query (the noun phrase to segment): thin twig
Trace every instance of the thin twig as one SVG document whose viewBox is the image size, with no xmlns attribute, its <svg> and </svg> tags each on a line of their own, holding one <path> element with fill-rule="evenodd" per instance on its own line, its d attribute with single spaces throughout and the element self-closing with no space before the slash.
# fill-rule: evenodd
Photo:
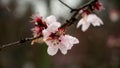
<svg viewBox="0 0 120 68">
<path fill-rule="evenodd" d="M 19 44 L 24 43 L 28 41 L 30 41 L 38 38 L 40 37 L 33 37 L 29 38 L 25 38 L 21 40 L 14 42 L 6 44 L 1 46 L 0 49 L 11 46 Z"/>
<path fill-rule="evenodd" d="M 89 6 L 94 3 L 98 1 L 99 0 L 92 0 L 85 4 L 83 6 L 78 9 L 74 9 L 69 6 L 61 0 L 59 0 L 62 4 L 69 8 L 71 11 L 70 10 L 71 13 L 75 11 L 79 11 L 84 8 Z"/>
<path fill-rule="evenodd" d="M 71 10 L 70 12 L 73 13 L 71 12 L 76 11 L 76 9 L 74 9 L 65 3 L 61 0 L 59 0 L 60 2 Z"/>
<path fill-rule="evenodd" d="M 98 1 L 99 0 L 93 0 L 89 1 L 89 2 L 85 4 L 81 7 L 79 9 L 75 9 L 78 11 L 86 7 L 88 7 L 94 3 Z"/>
<path fill-rule="evenodd" d="M 72 8 L 61 0 L 59 0 L 60 2 L 71 10 L 73 10 L 73 8 Z"/>
<path fill-rule="evenodd" d="M 70 19 L 65 22 L 67 23 L 65 23 L 60 27 L 62 28 L 66 28 L 66 27 L 71 25 L 75 22 L 76 22 L 77 19 L 75 18 L 79 12 L 79 10 L 83 9 L 83 8 L 87 7 L 92 4 L 98 1 L 99 0 L 93 0 L 89 2 L 83 6 L 78 9 L 74 9 L 69 6 L 60 0 L 59 1 L 66 6 L 72 10 L 70 11 L 75 11 L 75 12 Z M 1 46 L 0 49 L 11 46 L 19 44 L 24 43 L 28 41 L 32 41 L 32 40 L 42 37 L 40 36 L 35 38 L 34 37 L 28 38 L 23 39 L 12 43 L 6 44 Z"/>
<path fill-rule="evenodd" d="M 94 3 L 98 1 L 99 0 L 93 0 L 91 1 L 90 1 L 78 9 L 72 9 L 71 12 L 75 11 L 75 12 L 70 19 L 66 21 L 66 23 L 61 26 L 61 28 L 66 27 L 71 25 L 76 21 L 78 20 L 75 18 L 81 9 L 82 9 L 89 6 Z M 60 0 L 59 0 L 62 4 L 66 5 L 68 4 L 66 4 Z"/>
</svg>

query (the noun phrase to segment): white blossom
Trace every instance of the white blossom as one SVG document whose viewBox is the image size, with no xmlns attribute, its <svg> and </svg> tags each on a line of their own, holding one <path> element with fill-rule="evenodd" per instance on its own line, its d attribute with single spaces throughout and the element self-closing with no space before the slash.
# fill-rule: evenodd
<svg viewBox="0 0 120 68">
<path fill-rule="evenodd" d="M 48 54 L 52 56 L 56 54 L 59 49 L 63 55 L 64 53 L 64 55 L 67 54 L 67 50 L 70 50 L 74 44 L 78 44 L 79 42 L 80 41 L 76 38 L 69 35 L 66 35 L 60 32 L 62 30 L 57 29 L 61 26 L 61 24 L 57 22 L 53 24 L 50 24 L 47 29 L 43 30 L 43 34 L 44 36 L 43 37 L 45 42 L 48 46 L 47 53 L 48 51 Z"/>
<path fill-rule="evenodd" d="M 93 26 L 98 26 L 103 25 L 103 21 L 97 16 L 94 14 L 87 14 L 89 15 L 85 14 L 84 14 L 82 19 L 78 22 L 77 27 L 78 29 L 81 25 L 82 27 L 82 31 L 85 32 L 89 27 L 91 23 Z"/>
<path fill-rule="evenodd" d="M 55 55 L 57 52 L 59 48 L 61 52 L 61 53 L 65 55 L 66 53 L 67 55 L 67 51 L 71 49 L 74 44 L 78 44 L 79 43 L 78 39 L 69 35 L 63 35 L 65 36 L 60 36 L 60 38 L 59 39 L 55 39 L 46 41 L 46 42 L 48 46 L 48 50 L 47 51 L 49 55 Z M 60 41 L 59 42 L 59 40 L 60 40 Z M 56 44 L 55 45 L 55 43 L 56 43 Z"/>
</svg>

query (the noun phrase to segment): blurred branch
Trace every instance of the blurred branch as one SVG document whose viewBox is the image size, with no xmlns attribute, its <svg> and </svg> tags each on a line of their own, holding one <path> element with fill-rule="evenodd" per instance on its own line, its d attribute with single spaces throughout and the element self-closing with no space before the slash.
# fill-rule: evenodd
<svg viewBox="0 0 120 68">
<path fill-rule="evenodd" d="M 36 38 L 32 37 L 30 38 L 25 38 L 21 40 L 7 44 L 1 46 L 0 49 L 11 46 L 19 44 L 24 43 L 28 41 L 31 41 L 35 39 L 39 38 L 41 37 L 34 37 Z"/>
<path fill-rule="evenodd" d="M 75 11 L 78 11 L 86 7 L 88 7 L 92 5 L 94 3 L 98 1 L 99 0 L 92 0 L 85 4 L 81 7 L 78 9 L 74 9 L 69 6 L 61 0 L 59 0 L 62 4 L 69 8 L 71 11 L 70 10 L 71 13 Z"/>
<path fill-rule="evenodd" d="M 71 10 L 70 12 L 72 13 L 72 12 L 77 10 L 78 9 L 74 9 L 72 8 L 61 0 L 59 0 L 60 2 Z"/>
<path fill-rule="evenodd" d="M 72 8 L 61 0 L 59 0 L 60 2 L 71 10 L 75 10 Z"/>
<path fill-rule="evenodd" d="M 66 6 L 71 9 L 71 12 L 75 11 L 73 12 L 75 12 L 71 17 L 70 19 L 66 21 L 67 22 L 63 24 L 60 28 L 65 28 L 71 25 L 75 22 L 77 21 L 76 17 L 81 9 L 86 8 L 84 7 L 88 7 L 94 3 L 98 1 L 99 0 L 93 0 L 87 3 L 78 9 L 74 9 L 69 6 L 60 0 L 59 1 Z M 23 39 L 12 43 L 6 44 L 1 46 L 0 49 L 11 46 L 19 44 L 24 43 L 28 41 L 32 41 L 32 40 L 42 37 L 40 36 L 35 38 L 34 37 L 28 38 Z"/>
</svg>

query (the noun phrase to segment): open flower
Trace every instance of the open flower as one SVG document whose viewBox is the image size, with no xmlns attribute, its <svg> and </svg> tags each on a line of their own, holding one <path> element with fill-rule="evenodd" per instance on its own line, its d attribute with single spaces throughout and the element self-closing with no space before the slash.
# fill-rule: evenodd
<svg viewBox="0 0 120 68">
<path fill-rule="evenodd" d="M 78 44 L 79 43 L 78 39 L 69 35 L 65 35 L 65 30 L 64 29 L 60 29 L 58 28 L 62 25 L 61 24 L 56 22 L 56 23 L 50 25 L 50 27 L 49 25 L 47 29 L 43 30 L 44 40 L 48 46 L 47 53 L 48 51 L 48 54 L 52 56 L 56 54 L 59 49 L 60 49 L 60 50 L 62 54 L 66 54 L 68 49 L 69 50 L 70 50 L 74 44 Z"/>
<path fill-rule="evenodd" d="M 98 0 L 96 1 L 91 5 L 88 7 L 82 8 L 79 12 L 79 13 L 82 17 L 82 19 L 78 22 L 77 27 L 78 29 L 82 24 L 82 31 L 84 32 L 88 29 L 91 24 L 94 26 L 98 26 L 103 25 L 103 21 L 96 15 L 92 13 L 94 10 L 101 11 L 103 8 L 104 10 L 102 3 Z"/>
<path fill-rule="evenodd" d="M 93 26 L 98 26 L 103 25 L 103 21 L 97 16 L 94 14 L 88 14 L 83 12 L 82 15 L 82 19 L 78 22 L 77 27 L 78 29 L 82 24 L 82 30 L 83 32 L 87 30 L 89 27 L 91 23 Z"/>
<path fill-rule="evenodd" d="M 56 22 L 56 17 L 52 15 L 47 17 L 44 21 L 43 19 L 40 15 L 36 15 L 32 17 L 33 20 L 31 21 L 35 23 L 35 27 L 31 29 L 33 33 L 33 36 L 36 37 L 42 36 L 42 31 L 47 28 L 50 24 L 52 24 Z M 37 43 L 41 43 L 41 40 L 43 43 L 42 37 L 40 38 L 36 38 L 38 39 L 33 40 L 31 44 L 34 44 L 36 42 Z"/>
</svg>

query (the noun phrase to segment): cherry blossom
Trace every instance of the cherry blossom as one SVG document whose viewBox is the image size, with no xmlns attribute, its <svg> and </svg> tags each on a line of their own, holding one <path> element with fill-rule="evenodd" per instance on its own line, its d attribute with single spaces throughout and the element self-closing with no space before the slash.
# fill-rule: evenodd
<svg viewBox="0 0 120 68">
<path fill-rule="evenodd" d="M 33 33 L 34 38 L 35 37 L 38 37 L 42 35 L 42 31 L 47 28 L 50 24 L 52 24 L 56 22 L 56 17 L 52 15 L 47 17 L 44 21 L 43 18 L 39 15 L 38 14 L 33 16 L 32 17 L 33 20 L 31 21 L 35 23 L 35 27 L 31 29 Z M 36 38 L 38 39 L 33 40 L 31 44 L 34 44 L 35 42 L 39 43 L 43 42 L 42 37 L 40 38 Z"/>
<path fill-rule="evenodd" d="M 84 8 L 79 11 L 79 13 L 82 17 L 80 21 L 78 22 L 77 27 L 78 29 L 82 24 L 82 31 L 84 32 L 88 29 L 91 24 L 94 26 L 98 26 L 103 25 L 103 21 L 96 15 L 92 13 L 94 9 L 95 10 L 100 11 L 103 9 L 103 6 L 101 2 L 99 1 L 96 2 L 91 6 Z M 90 7 L 91 7 L 91 8 L 90 9 Z"/>
<path fill-rule="evenodd" d="M 70 26 L 79 19 L 79 15 L 81 15 L 82 16 L 81 21 L 80 19 L 77 25 L 77 28 L 81 26 L 82 26 L 82 30 L 83 32 L 87 30 L 91 24 L 94 26 L 98 26 L 103 25 L 103 21 L 96 15 L 92 13 L 95 11 L 102 11 L 100 10 L 104 9 L 102 3 L 98 0 L 93 0 L 87 3 L 81 7 L 77 9 L 75 9 L 71 8 L 71 7 L 60 0 L 59 0 L 60 2 L 71 10 L 71 14 L 74 11 L 73 15 L 69 18 L 71 19 L 66 20 L 66 24 L 65 22 L 62 26 L 61 23 L 57 21 L 56 17 L 53 15 L 48 16 L 45 20 L 42 16 L 41 16 L 38 14 L 32 16 L 32 19 L 34 19 L 30 22 L 33 22 L 35 26 L 30 30 L 33 32 L 33 37 L 23 39 L 16 42 L 11 43 L 4 45 L 3 44 L 1 48 L 0 46 L 0 49 L 3 48 L 13 45 L 26 42 L 27 41 L 32 41 L 31 44 L 33 45 L 35 43 L 40 43 L 44 42 L 46 43 L 48 47 L 47 51 L 49 55 L 53 56 L 54 55 L 58 52 L 59 49 L 63 55 L 67 54 L 68 53 L 66 52 L 72 48 L 74 44 L 78 44 L 79 42 L 79 40 L 75 37 L 71 36 L 67 34 L 65 34 L 66 28 Z M 112 18 L 114 22 L 115 21 L 120 17 L 118 17 L 116 12 L 114 11 L 115 12 L 111 12 L 111 17 L 112 15 L 111 20 Z M 108 40 L 108 43 L 112 41 L 110 40 L 112 39 Z M 113 42 L 111 43 L 109 44 L 111 44 L 115 43 Z"/>
<path fill-rule="evenodd" d="M 43 41 L 47 44 L 48 48 L 47 50 L 48 54 L 52 56 L 56 54 L 58 51 L 58 50 L 62 51 L 60 52 L 65 55 L 66 54 L 68 53 L 66 52 L 72 48 L 74 44 L 78 44 L 79 42 L 80 41 L 76 38 L 67 34 L 65 34 L 65 30 L 66 30 L 65 28 L 67 27 L 65 23 L 61 28 L 61 26 L 60 22 L 57 21 L 56 17 L 52 15 L 47 17 L 47 18 L 43 20 L 43 18 L 42 17 L 38 15 L 37 17 L 37 15 L 33 17 L 33 22 L 35 22 L 35 27 L 32 29 L 34 37 L 37 37 L 41 35 L 43 36 L 32 41 L 34 42 L 41 43 L 39 42 Z M 80 10 L 78 14 L 79 14 L 83 17 L 82 18 L 79 22 L 78 21 L 77 28 L 81 26 L 82 24 L 82 30 L 83 32 L 87 30 L 91 24 L 94 26 L 98 26 L 103 25 L 103 21 L 96 15 L 92 13 L 95 10 L 99 11 L 103 9 L 102 3 L 98 1 L 96 3 L 96 0 L 93 4 L 91 1 L 91 5 L 88 5 L 81 9 Z M 71 19 L 73 19 L 75 18 L 70 19 L 72 23 L 73 22 L 75 21 L 73 20 Z"/>
<path fill-rule="evenodd" d="M 50 25 L 50 27 L 49 25 L 47 29 L 43 30 L 43 33 L 44 37 L 43 35 L 45 43 L 48 45 L 48 49 L 47 50 L 48 54 L 52 56 L 56 54 L 59 49 L 60 49 L 61 53 L 65 55 L 66 53 L 67 55 L 67 50 L 70 50 L 74 44 L 78 44 L 79 43 L 78 39 L 69 35 L 67 35 L 65 34 L 65 30 L 63 29 L 58 28 L 62 25 L 61 24 L 57 22 L 53 24 Z"/>
<path fill-rule="evenodd" d="M 82 18 L 78 23 L 77 26 L 78 29 L 82 24 L 82 31 L 85 32 L 89 27 L 91 23 L 93 26 L 98 26 L 103 25 L 103 22 L 97 15 L 93 14 L 92 14 L 88 11 L 86 10 L 82 10 L 80 11 Z"/>
</svg>

